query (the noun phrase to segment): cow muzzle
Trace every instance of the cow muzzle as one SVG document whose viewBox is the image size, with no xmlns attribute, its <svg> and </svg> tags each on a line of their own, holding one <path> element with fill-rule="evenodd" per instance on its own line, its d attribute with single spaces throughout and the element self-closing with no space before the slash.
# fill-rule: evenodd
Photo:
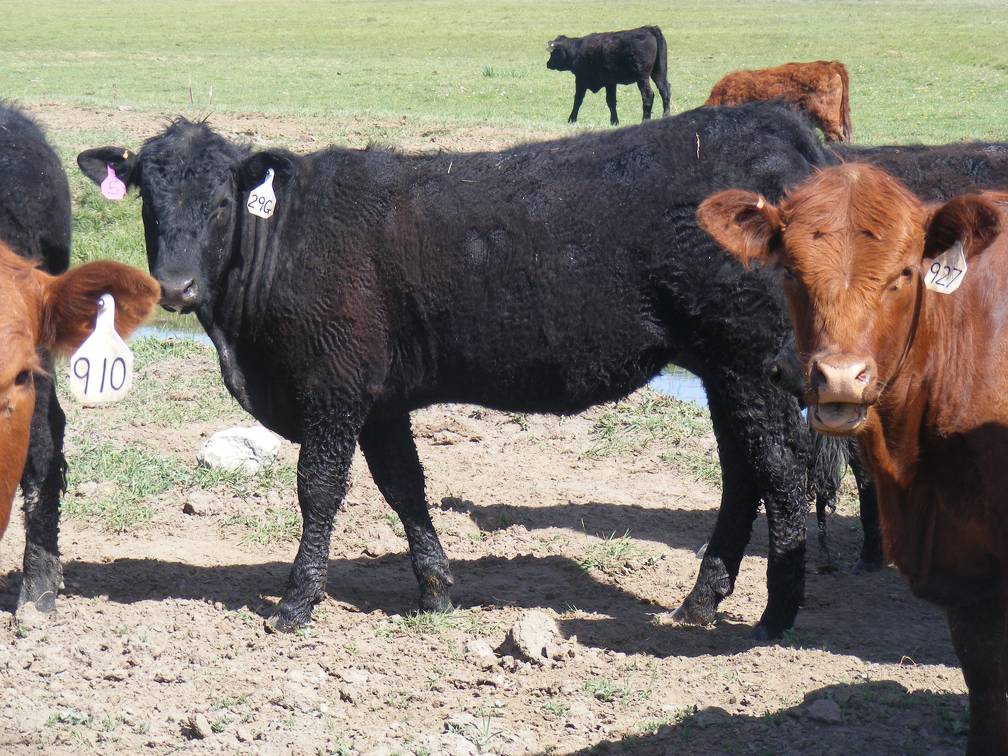
<svg viewBox="0 0 1008 756">
<path fill-rule="evenodd" d="M 173 280 L 159 280 L 161 291 L 160 304 L 166 309 L 173 312 L 189 312 L 193 310 L 198 302 L 199 293 L 199 287 L 194 278 L 181 277 Z"/>
<path fill-rule="evenodd" d="M 877 368 L 874 360 L 847 354 L 833 354 L 810 359 L 807 398 L 811 423 L 814 429 L 820 432 L 838 435 L 847 435 L 857 432 L 866 421 L 869 406 L 878 398 L 877 381 Z"/>
</svg>

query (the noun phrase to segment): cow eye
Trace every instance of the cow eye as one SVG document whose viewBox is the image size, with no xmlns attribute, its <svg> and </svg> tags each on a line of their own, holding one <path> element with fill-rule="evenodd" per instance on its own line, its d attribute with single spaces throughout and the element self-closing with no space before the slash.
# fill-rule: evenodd
<svg viewBox="0 0 1008 756">
<path fill-rule="evenodd" d="M 889 287 L 889 291 L 898 291 L 911 280 L 914 272 L 913 268 L 908 266 L 903 269 L 898 276 L 892 282 Z"/>
<path fill-rule="evenodd" d="M 29 385 L 32 381 L 32 370 L 21 370 L 16 376 L 14 382 L 16 386 L 21 387 Z"/>
</svg>

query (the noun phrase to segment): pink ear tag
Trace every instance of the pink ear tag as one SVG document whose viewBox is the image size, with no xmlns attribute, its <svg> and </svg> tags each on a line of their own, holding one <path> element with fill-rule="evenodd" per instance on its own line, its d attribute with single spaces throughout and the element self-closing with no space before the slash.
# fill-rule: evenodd
<svg viewBox="0 0 1008 756">
<path fill-rule="evenodd" d="M 122 199 L 126 194 L 126 186 L 117 176 L 111 165 L 107 165 L 107 176 L 102 182 L 100 186 L 103 197 L 110 200 L 117 201 Z"/>
</svg>

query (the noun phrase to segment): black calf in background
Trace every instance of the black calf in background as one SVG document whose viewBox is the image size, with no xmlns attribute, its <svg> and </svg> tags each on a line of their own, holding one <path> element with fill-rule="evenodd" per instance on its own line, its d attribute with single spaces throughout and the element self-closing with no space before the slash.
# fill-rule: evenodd
<svg viewBox="0 0 1008 756">
<path fill-rule="evenodd" d="M 769 528 L 768 601 L 756 634 L 775 637 L 792 624 L 804 593 L 807 437 L 796 399 L 768 384 L 765 363 L 781 349 L 790 331 L 782 299 L 766 271 L 747 271 L 716 247 L 694 220 L 699 201 L 724 186 L 746 186 L 775 200 L 828 158 L 812 129 L 798 116 L 777 104 L 757 103 L 731 108 L 706 108 L 629 128 L 484 153 L 415 155 L 333 148 L 303 156 L 276 150 L 255 153 L 214 133 L 207 125 L 179 119 L 133 154 L 110 146 L 81 152 L 77 163 L 97 183 L 111 166 L 122 180 L 141 189 L 149 264 L 169 308 L 195 312 L 218 349 L 224 383 L 244 408 L 271 429 L 301 444 L 297 490 L 305 528 L 288 584 L 270 625 L 285 630 L 306 623 L 326 584 L 330 535 L 358 441 L 378 487 L 405 524 L 423 609 L 448 609 L 453 576 L 428 514 L 423 472 L 410 429 L 410 411 L 433 403 L 466 402 L 511 411 L 569 413 L 627 395 L 672 361 L 700 376 L 707 393 L 723 474 L 722 506 L 695 586 L 677 614 L 688 622 L 711 623 L 719 602 L 731 592 L 760 502 L 765 503 Z M 272 175 L 277 210 L 266 220 L 247 213 L 250 191 Z"/>
<path fill-rule="evenodd" d="M 561 35 L 549 42 L 550 56 L 546 67 L 552 70 L 571 71 L 575 76 L 576 89 L 573 106 L 568 122 L 575 123 L 586 91 L 597 92 L 604 87 L 612 125 L 619 124 L 616 106 L 616 86 L 637 83 L 642 98 L 643 120 L 651 118 L 654 95 L 648 79 L 654 81 L 662 100 L 664 117 L 670 113 L 670 90 L 667 78 L 667 45 L 661 30 L 655 26 L 646 26 L 633 30 L 599 33 L 572 38 Z"/>
<path fill-rule="evenodd" d="M 39 261 L 42 269 L 53 274 L 63 273 L 69 267 L 71 234 L 71 204 L 67 177 L 57 156 L 38 126 L 12 104 L 0 102 L 0 238 L 20 255 Z M 50 610 L 63 581 L 58 551 L 59 499 L 65 484 L 65 463 L 63 455 L 65 416 L 57 400 L 53 375 L 53 358 L 48 352 L 40 351 L 42 371 L 34 375 L 36 396 L 27 461 L 21 482 L 25 511 L 26 541 L 23 563 L 23 578 L 17 606 L 33 601 L 42 612 Z"/>
</svg>

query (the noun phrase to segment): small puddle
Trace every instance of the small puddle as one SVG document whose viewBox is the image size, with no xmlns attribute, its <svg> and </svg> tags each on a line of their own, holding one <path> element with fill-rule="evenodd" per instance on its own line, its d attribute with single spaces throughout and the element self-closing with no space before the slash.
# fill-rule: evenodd
<svg viewBox="0 0 1008 756">
<path fill-rule="evenodd" d="M 187 339 L 212 347 L 212 343 L 194 315 L 182 315 L 161 311 L 135 332 L 134 337 L 147 337 L 159 339 Z M 702 383 L 698 377 L 678 367 L 669 366 L 650 381 L 648 386 L 658 393 L 703 406 L 707 406 L 706 396 Z"/>
<path fill-rule="evenodd" d="M 681 401 L 691 402 L 704 407 L 708 405 L 705 391 L 701 381 L 698 377 L 678 367 L 669 366 L 651 380 L 648 385 L 655 392 L 675 398 Z"/>
</svg>

